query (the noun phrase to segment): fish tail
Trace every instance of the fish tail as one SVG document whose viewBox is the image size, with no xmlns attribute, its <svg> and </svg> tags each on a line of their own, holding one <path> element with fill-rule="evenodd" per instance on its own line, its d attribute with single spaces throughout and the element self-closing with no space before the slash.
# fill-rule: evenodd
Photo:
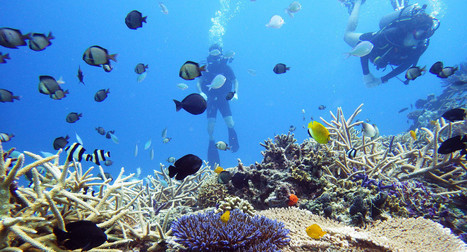
<svg viewBox="0 0 467 252">
<path fill-rule="evenodd" d="M 286 70 L 290 70 L 290 67 L 286 67 Z"/>
<path fill-rule="evenodd" d="M 202 66 L 199 68 L 200 73 L 201 72 L 204 71 L 208 72 L 206 68 L 206 65 Z"/>
<path fill-rule="evenodd" d="M 174 99 L 173 100 L 176 106 L 176 111 L 178 112 L 181 108 L 182 110 L 182 106 L 181 102 Z"/>
<path fill-rule="evenodd" d="M 28 39 L 29 41 L 31 38 L 31 33 L 27 33 L 29 34 L 22 35 L 22 39 L 24 40 Z"/>
<path fill-rule="evenodd" d="M 346 52 L 345 54 L 344 52 L 344 59 L 348 59 L 351 55 L 351 53 L 350 52 Z"/>
<path fill-rule="evenodd" d="M 147 16 L 146 16 L 142 18 L 142 22 L 147 23 L 146 18 L 147 20 Z"/>
<path fill-rule="evenodd" d="M 14 96 L 11 98 L 18 100 L 20 100 L 21 96 Z"/>
<path fill-rule="evenodd" d="M 66 90 L 62 92 L 65 94 L 69 94 L 69 90 Z"/>
<path fill-rule="evenodd" d="M 3 55 L 3 59 L 12 59 L 9 57 L 9 53 L 7 53 Z"/>
<path fill-rule="evenodd" d="M 114 60 L 112 61 L 117 62 L 117 58 L 118 54 L 111 54 L 110 56 L 109 54 L 109 59 Z"/>
<path fill-rule="evenodd" d="M 47 37 L 47 40 L 55 39 L 56 38 L 52 35 L 52 31 L 51 33 L 50 31 Z"/>
</svg>

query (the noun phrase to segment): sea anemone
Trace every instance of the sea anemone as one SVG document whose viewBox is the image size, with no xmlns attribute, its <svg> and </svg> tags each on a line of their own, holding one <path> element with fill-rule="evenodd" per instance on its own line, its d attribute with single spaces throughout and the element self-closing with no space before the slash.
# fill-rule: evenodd
<svg viewBox="0 0 467 252">
<path fill-rule="evenodd" d="M 286 246 L 290 240 L 288 236 L 289 230 L 285 228 L 283 223 L 260 216 L 251 217 L 237 209 L 230 211 L 230 219 L 226 224 L 220 220 L 221 213 L 209 212 L 183 216 L 173 223 L 171 227 L 177 242 L 184 246 L 187 251 L 245 251 L 249 250 L 254 251 L 279 251 L 281 247 Z"/>
</svg>

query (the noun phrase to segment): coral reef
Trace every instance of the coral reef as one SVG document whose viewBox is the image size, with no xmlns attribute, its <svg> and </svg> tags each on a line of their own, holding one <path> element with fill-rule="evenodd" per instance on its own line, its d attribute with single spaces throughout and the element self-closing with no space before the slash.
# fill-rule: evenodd
<svg viewBox="0 0 467 252">
<path fill-rule="evenodd" d="M 43 251 L 63 251 L 56 245 L 56 239 L 52 231 L 55 226 L 65 231 L 65 223 L 81 220 L 87 220 L 96 223 L 99 228 L 104 228 L 109 240 L 96 249 L 106 249 L 106 251 L 127 251 L 134 248 L 154 251 L 164 248 L 171 231 L 168 227 L 169 210 L 195 204 L 194 195 L 205 176 L 211 173 L 208 167 L 204 167 L 194 175 L 181 182 L 170 179 L 167 175 L 165 167 L 161 166 L 162 172 L 155 171 L 156 177 L 162 176 L 167 185 L 163 185 L 161 179 L 148 178 L 149 184 L 143 186 L 143 180 L 131 180 L 134 174 L 125 177 L 123 167 L 115 180 L 107 179 L 101 167 L 99 167 L 100 176 L 105 179 L 102 183 L 100 178 L 91 174 L 93 166 L 85 171 L 80 163 L 66 161 L 63 165 L 59 165 L 59 153 L 50 157 L 44 158 L 29 152 L 23 153 L 37 160 L 31 164 L 24 166 L 24 157 L 22 153 L 15 162 L 9 156 L 10 151 L 4 153 L 0 143 L 0 195 L 2 202 L 10 202 L 2 205 L 0 216 L 0 249 L 7 251 L 32 251 L 36 249 Z M 33 176 L 33 184 L 31 188 L 17 186 L 15 181 L 31 169 Z M 44 175 L 39 174 L 36 168 L 40 165 L 44 166 L 48 172 Z M 92 188 L 99 188 L 95 192 Z"/>
<path fill-rule="evenodd" d="M 436 121 L 446 111 L 453 108 L 464 107 L 467 105 L 467 62 L 460 63 L 459 69 L 455 74 L 446 79 L 441 80 L 445 87 L 440 95 L 437 96 L 433 94 L 428 95 L 426 99 L 420 99 L 415 102 L 415 110 L 407 114 L 408 119 L 412 120 L 412 123 L 409 129 L 414 130 L 421 127 L 430 128 L 432 121 Z"/>
<path fill-rule="evenodd" d="M 255 211 L 253 207 L 248 201 L 241 199 L 237 197 L 226 197 L 224 201 L 220 202 L 220 203 L 218 207 L 215 211 L 215 213 L 223 213 L 226 211 L 230 211 L 234 209 L 238 209 L 244 213 L 254 217 Z"/>
<path fill-rule="evenodd" d="M 209 212 L 183 216 L 172 224 L 173 235 L 177 238 L 175 241 L 183 245 L 187 251 L 277 251 L 289 243 L 290 239 L 288 236 L 289 230 L 284 228 L 284 223 L 269 219 L 263 216 L 257 216 L 251 217 L 237 209 L 230 211 L 230 218 L 226 224 L 220 220 L 221 213 Z"/>
<path fill-rule="evenodd" d="M 287 208 L 274 208 L 257 212 L 257 214 L 283 222 L 286 228 L 290 229 L 291 240 L 289 245 L 284 248 L 283 251 L 466 251 L 467 247 L 461 240 L 451 233 L 449 229 L 443 227 L 439 224 L 432 221 L 421 218 L 394 218 L 384 221 L 376 222 L 364 229 L 353 227 L 313 214 L 309 211 L 292 207 Z M 311 238 L 305 233 L 306 228 L 313 224 L 318 224 L 323 230 L 327 232 L 321 239 L 317 240 Z"/>
</svg>

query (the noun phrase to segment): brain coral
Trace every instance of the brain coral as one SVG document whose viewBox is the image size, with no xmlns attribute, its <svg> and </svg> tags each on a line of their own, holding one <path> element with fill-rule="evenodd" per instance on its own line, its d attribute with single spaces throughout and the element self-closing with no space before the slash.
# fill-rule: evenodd
<svg viewBox="0 0 467 252">
<path fill-rule="evenodd" d="M 289 243 L 290 240 L 288 236 L 289 230 L 284 228 L 284 224 L 267 218 L 263 216 L 257 216 L 251 217 L 237 209 L 233 209 L 230 214 L 230 218 L 227 223 L 223 223 L 220 219 L 221 213 L 216 214 L 213 212 L 201 213 L 194 215 L 185 215 L 172 224 L 173 235 L 176 237 L 175 241 L 183 245 L 189 251 L 278 251 Z"/>
</svg>

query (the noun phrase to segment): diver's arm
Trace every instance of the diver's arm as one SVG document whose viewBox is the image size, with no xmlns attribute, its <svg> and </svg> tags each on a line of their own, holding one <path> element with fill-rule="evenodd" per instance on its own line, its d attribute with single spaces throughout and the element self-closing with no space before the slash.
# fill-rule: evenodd
<svg viewBox="0 0 467 252">
<path fill-rule="evenodd" d="M 367 56 L 365 56 L 360 58 L 361 60 L 361 65 L 363 73 L 363 75 L 368 75 L 370 73 L 369 68 L 369 57 Z"/>
<path fill-rule="evenodd" d="M 410 62 L 402 64 L 394 69 L 389 73 L 386 75 L 380 78 L 383 83 L 386 83 L 389 79 L 393 78 L 407 70 L 412 64 L 412 62 Z"/>
</svg>

